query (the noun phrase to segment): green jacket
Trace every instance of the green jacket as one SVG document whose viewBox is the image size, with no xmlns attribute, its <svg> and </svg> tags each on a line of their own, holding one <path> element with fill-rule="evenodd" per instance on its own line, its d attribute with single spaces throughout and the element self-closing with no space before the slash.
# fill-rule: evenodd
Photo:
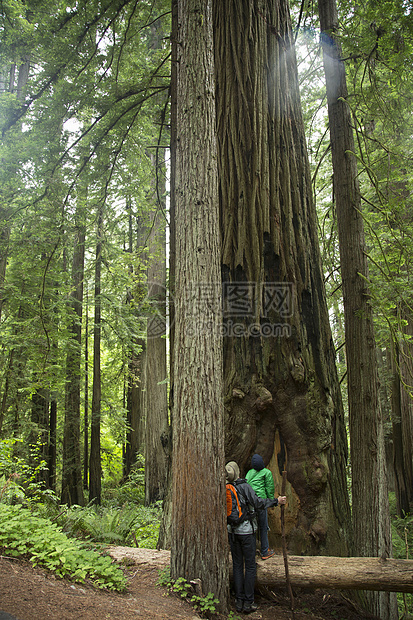
<svg viewBox="0 0 413 620">
<path fill-rule="evenodd" d="M 258 497 L 265 498 L 274 498 L 275 488 L 273 477 L 271 472 L 268 468 L 264 468 L 258 471 L 255 469 L 251 469 L 247 472 L 246 476 L 246 480 L 254 490 Z"/>
</svg>

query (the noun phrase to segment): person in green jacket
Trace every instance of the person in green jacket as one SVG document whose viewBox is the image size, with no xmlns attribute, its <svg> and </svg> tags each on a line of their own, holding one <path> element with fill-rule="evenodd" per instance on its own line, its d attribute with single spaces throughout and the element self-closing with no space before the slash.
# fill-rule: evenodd
<svg viewBox="0 0 413 620">
<path fill-rule="evenodd" d="M 267 498 L 274 499 L 275 488 L 273 476 L 270 470 L 265 467 L 262 457 L 258 454 L 254 454 L 251 460 L 251 468 L 246 475 L 246 480 L 254 490 L 258 497 L 263 498 Z M 275 552 L 269 548 L 268 531 L 268 520 L 267 509 L 258 510 L 257 518 L 260 534 L 260 547 L 261 558 L 265 560 L 273 556 Z"/>
</svg>

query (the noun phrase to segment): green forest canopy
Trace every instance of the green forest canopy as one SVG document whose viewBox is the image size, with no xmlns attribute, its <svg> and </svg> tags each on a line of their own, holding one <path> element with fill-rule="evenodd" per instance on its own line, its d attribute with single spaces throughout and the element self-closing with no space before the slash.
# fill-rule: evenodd
<svg viewBox="0 0 413 620">
<path fill-rule="evenodd" d="M 25 440 L 15 450 L 34 464 L 53 457 L 43 449 L 48 429 L 43 406 L 56 407 L 56 453 L 52 484 L 58 491 L 60 483 L 66 387 L 70 376 L 80 382 L 81 403 L 86 412 L 92 401 L 92 381 L 85 382 L 86 369 L 92 377 L 94 312 L 97 301 L 101 309 L 101 420 L 101 454 L 106 479 L 122 477 L 122 451 L 128 431 L 126 390 L 131 376 L 130 363 L 145 347 L 147 318 L 159 312 L 147 295 L 147 269 L 157 250 L 147 245 L 157 213 L 168 224 L 166 178 L 170 122 L 170 6 L 162 1 L 56 3 L 4 1 L 0 15 L 1 40 L 0 93 L 1 152 L 0 323 L 1 351 L 0 436 Z M 410 210 L 412 26 L 410 3 L 367 3 L 364 7 L 341 1 L 339 33 L 345 59 L 356 143 L 371 275 L 370 288 L 382 362 L 382 397 L 390 439 L 392 415 L 391 389 L 397 375 L 403 387 L 409 411 L 412 385 L 410 370 L 411 300 L 410 288 L 411 234 Z M 346 376 L 339 257 L 317 16 L 309 10 L 302 12 L 292 6 L 300 61 L 301 93 L 317 207 L 324 271 L 338 366 L 343 388 Z M 83 289 L 80 316 L 73 295 L 75 247 L 84 243 Z M 96 296 L 96 247 L 100 241 L 101 289 Z M 81 366 L 70 369 L 68 354 L 78 351 Z M 79 446 L 84 443 L 85 418 L 83 413 Z M 81 323 L 81 339 L 73 338 Z"/>
</svg>

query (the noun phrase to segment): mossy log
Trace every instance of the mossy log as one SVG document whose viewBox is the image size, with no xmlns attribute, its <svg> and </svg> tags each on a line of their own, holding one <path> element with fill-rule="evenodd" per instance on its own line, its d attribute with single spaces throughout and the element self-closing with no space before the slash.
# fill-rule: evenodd
<svg viewBox="0 0 413 620">
<path fill-rule="evenodd" d="M 380 558 L 312 556 L 288 556 L 289 577 L 293 588 L 353 590 L 370 590 L 404 592 L 413 592 L 413 560 L 385 559 Z M 162 551 L 124 547 L 114 547 L 109 550 L 110 555 L 118 561 L 136 565 L 149 564 L 155 568 L 162 569 L 169 566 L 170 558 L 170 551 Z M 276 555 L 267 560 L 257 559 L 257 576 L 256 585 L 276 588 L 285 587 L 285 574 L 284 561 L 282 555 Z"/>
</svg>

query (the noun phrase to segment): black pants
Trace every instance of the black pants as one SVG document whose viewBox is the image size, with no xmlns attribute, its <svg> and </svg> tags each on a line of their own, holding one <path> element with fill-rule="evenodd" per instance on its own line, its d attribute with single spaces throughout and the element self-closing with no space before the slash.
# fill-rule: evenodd
<svg viewBox="0 0 413 620">
<path fill-rule="evenodd" d="M 234 587 L 236 599 L 251 604 L 254 602 L 254 590 L 256 574 L 256 563 L 255 559 L 256 549 L 256 538 L 254 533 L 241 535 L 233 534 L 229 535 L 233 566 L 233 575 Z"/>
</svg>

